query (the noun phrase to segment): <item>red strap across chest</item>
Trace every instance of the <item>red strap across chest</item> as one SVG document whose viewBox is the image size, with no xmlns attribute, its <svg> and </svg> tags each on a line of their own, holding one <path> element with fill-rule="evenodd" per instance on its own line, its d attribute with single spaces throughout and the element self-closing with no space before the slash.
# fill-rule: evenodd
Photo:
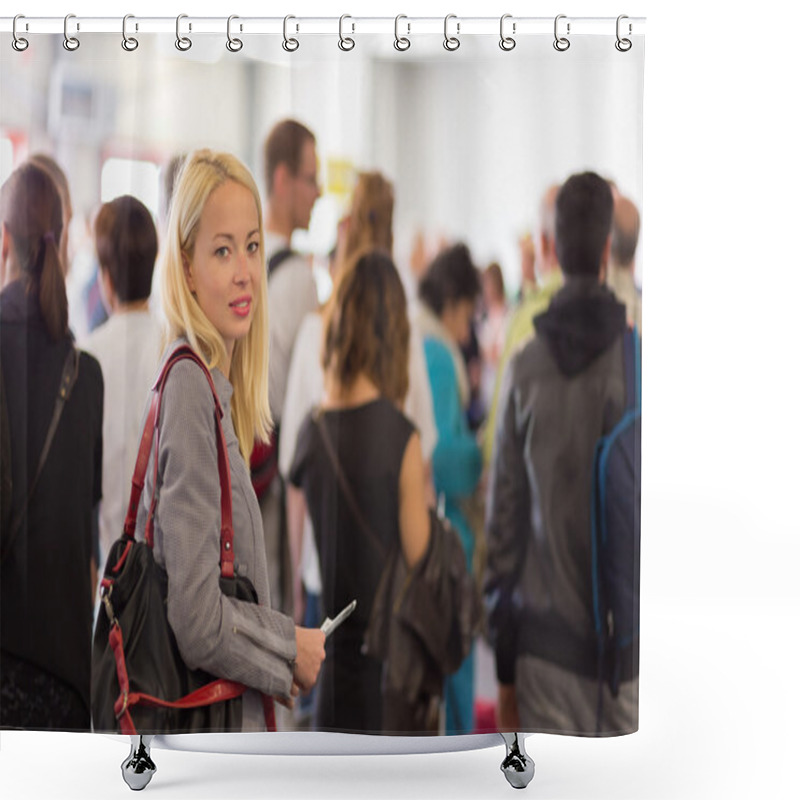
<svg viewBox="0 0 800 800">
<path fill-rule="evenodd" d="M 189 346 L 185 345 L 175 350 L 164 365 L 153 388 L 145 426 L 142 435 L 134 471 L 128 509 L 124 525 L 124 534 L 133 540 L 140 500 L 144 485 L 148 459 L 155 439 L 153 494 L 145 530 L 145 541 L 149 547 L 153 548 L 153 532 L 157 482 L 159 426 L 161 401 L 164 384 L 171 368 L 181 360 L 192 360 L 200 367 L 208 382 L 214 399 L 218 468 L 221 496 L 220 562 L 222 577 L 234 577 L 234 555 L 230 467 L 222 423 L 223 413 L 211 375 L 202 359 Z"/>
</svg>

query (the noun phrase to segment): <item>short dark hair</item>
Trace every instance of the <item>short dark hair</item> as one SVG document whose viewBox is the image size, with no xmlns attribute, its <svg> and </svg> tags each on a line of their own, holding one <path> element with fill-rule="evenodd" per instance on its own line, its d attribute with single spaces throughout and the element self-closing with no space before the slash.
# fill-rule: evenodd
<svg viewBox="0 0 800 800">
<path fill-rule="evenodd" d="M 381 395 L 397 403 L 403 403 L 408 390 L 409 326 L 405 293 L 401 279 L 391 258 L 385 252 L 374 250 L 359 257 L 352 267 L 342 277 L 327 311 L 322 356 L 322 368 L 329 372 L 346 388 L 352 385 L 359 374 L 365 374 L 377 387 Z"/>
<path fill-rule="evenodd" d="M 473 261 L 468 247 L 461 242 L 440 252 L 431 263 L 420 283 L 418 291 L 419 297 L 437 316 L 441 316 L 446 305 L 456 303 L 462 300 L 475 300 L 481 292 L 481 284 L 480 275 Z"/>
<path fill-rule="evenodd" d="M 96 250 L 101 269 L 108 272 L 115 292 L 121 302 L 128 303 L 147 299 L 151 291 L 152 278 L 158 245 L 156 229 L 150 212 L 140 201 L 130 195 L 124 195 L 102 205 L 96 218 L 94 227 Z"/>
<path fill-rule="evenodd" d="M 599 276 L 602 254 L 611 229 L 613 210 L 613 196 L 607 181 L 593 172 L 585 172 L 570 177 L 561 188 L 556 199 L 556 222 L 555 239 L 556 253 L 560 266 L 566 275 Z"/>
<path fill-rule="evenodd" d="M 286 164 L 292 175 L 297 175 L 300 165 L 302 150 L 306 141 L 316 142 L 315 136 L 308 127 L 293 119 L 285 119 L 274 126 L 267 137 L 264 147 L 264 157 L 266 178 L 267 194 L 272 195 L 275 170 L 281 163 Z"/>
</svg>

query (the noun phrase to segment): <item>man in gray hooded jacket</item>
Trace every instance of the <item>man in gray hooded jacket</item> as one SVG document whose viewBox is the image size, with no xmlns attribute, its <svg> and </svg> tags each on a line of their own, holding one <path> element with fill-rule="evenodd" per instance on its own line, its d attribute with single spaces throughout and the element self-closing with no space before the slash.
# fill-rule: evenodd
<svg viewBox="0 0 800 800">
<path fill-rule="evenodd" d="M 591 519 L 592 469 L 595 444 L 622 418 L 625 402 L 622 336 L 626 328 L 626 311 L 605 285 L 613 207 L 612 193 L 606 181 L 592 172 L 572 176 L 560 189 L 556 202 L 556 253 L 565 277 L 565 286 L 554 296 L 547 311 L 534 318 L 535 336 L 515 354 L 504 376 L 490 473 L 487 510 L 488 566 L 485 587 L 500 690 L 497 722 L 502 730 L 611 735 L 632 732 L 638 728 L 638 679 L 624 681 L 616 698 L 597 677 L 597 648 L 593 621 Z M 598 704 L 604 709 L 598 729 Z"/>
</svg>

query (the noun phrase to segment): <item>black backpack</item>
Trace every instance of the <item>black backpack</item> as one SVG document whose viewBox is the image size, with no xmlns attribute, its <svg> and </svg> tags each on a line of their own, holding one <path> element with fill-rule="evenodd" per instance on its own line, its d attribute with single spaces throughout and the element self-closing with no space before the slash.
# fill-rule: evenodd
<svg viewBox="0 0 800 800">
<path fill-rule="evenodd" d="M 625 332 L 623 339 L 626 406 L 622 417 L 612 430 L 596 443 L 593 466 L 592 503 L 592 584 L 595 628 L 598 651 L 598 731 L 602 716 L 602 686 L 607 683 L 614 697 L 618 696 L 620 683 L 638 676 L 639 660 L 639 605 L 641 477 L 641 342 L 636 328 Z"/>
</svg>

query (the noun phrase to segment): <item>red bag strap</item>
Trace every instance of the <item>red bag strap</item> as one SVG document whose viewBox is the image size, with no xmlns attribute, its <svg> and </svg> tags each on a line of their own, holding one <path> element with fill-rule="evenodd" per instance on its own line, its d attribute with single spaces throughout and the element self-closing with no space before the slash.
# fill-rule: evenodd
<svg viewBox="0 0 800 800">
<path fill-rule="evenodd" d="M 109 643 L 114 654 L 120 693 L 114 705 L 115 713 L 120 724 L 120 733 L 130 735 L 136 735 L 137 731 L 131 715 L 131 709 L 138 705 L 163 708 L 184 709 L 203 707 L 239 697 L 246 691 L 247 687 L 239 682 L 223 679 L 215 680 L 176 701 L 167 701 L 144 693 L 131 691 L 127 669 L 121 630 L 117 624 L 113 624 L 109 633 Z M 266 730 L 274 732 L 276 727 L 273 697 L 261 694 Z"/>
<path fill-rule="evenodd" d="M 208 382 L 214 399 L 218 465 L 221 499 L 220 562 L 222 577 L 234 577 L 234 556 L 230 467 L 222 423 L 223 412 L 214 386 L 213 379 L 204 362 L 188 345 L 182 345 L 175 350 L 164 365 L 155 383 L 135 465 L 128 510 L 124 525 L 124 535 L 133 540 L 140 499 L 144 484 L 147 465 L 154 438 L 156 443 L 154 462 L 154 491 L 145 530 L 145 542 L 152 548 L 157 479 L 159 426 L 162 391 L 169 372 L 176 363 L 185 359 L 192 360 L 200 367 Z"/>
</svg>

